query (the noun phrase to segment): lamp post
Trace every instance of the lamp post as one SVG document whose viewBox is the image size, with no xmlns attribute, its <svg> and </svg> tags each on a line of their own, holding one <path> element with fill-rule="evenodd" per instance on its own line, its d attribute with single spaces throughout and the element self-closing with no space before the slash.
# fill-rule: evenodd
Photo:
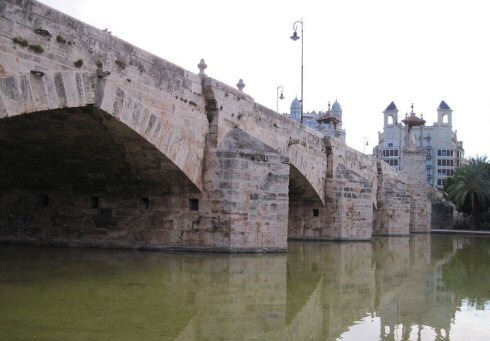
<svg viewBox="0 0 490 341">
<path fill-rule="evenodd" d="M 278 108 L 279 100 L 280 99 L 284 99 L 284 98 L 283 94 L 284 90 L 283 86 L 279 85 L 276 90 L 276 112 L 279 112 Z M 279 93 L 279 89 L 280 91 L 280 96 Z"/>
<path fill-rule="evenodd" d="M 298 39 L 302 38 L 301 43 L 301 101 L 300 99 L 301 105 L 301 110 L 300 123 L 303 124 L 303 110 L 304 106 L 303 89 L 303 50 L 304 40 L 303 25 L 303 21 L 301 18 L 300 20 L 293 23 L 293 30 L 294 30 L 293 34 L 290 38 L 294 41 L 297 41 Z M 297 29 L 298 24 L 301 24 L 301 37 L 297 35 Z"/>
<path fill-rule="evenodd" d="M 368 137 L 365 136 L 363 139 L 363 146 L 364 144 L 363 150 L 364 155 L 365 153 L 366 146 L 369 146 L 369 142 Z"/>
</svg>

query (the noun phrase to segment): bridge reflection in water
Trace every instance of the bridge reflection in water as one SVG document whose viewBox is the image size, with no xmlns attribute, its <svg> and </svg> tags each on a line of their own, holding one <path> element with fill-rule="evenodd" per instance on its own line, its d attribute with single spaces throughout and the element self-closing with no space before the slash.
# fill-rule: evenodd
<svg viewBox="0 0 490 341">
<path fill-rule="evenodd" d="M 370 338 L 385 340 L 450 340 L 453 329 L 466 328 L 482 340 L 490 337 L 488 324 L 490 301 L 490 239 L 421 235 L 414 235 L 409 237 L 376 239 L 372 242 L 338 243 L 290 243 L 288 254 L 271 254 L 265 255 L 191 254 L 105 250 L 0 246 L 0 339 L 84 340 L 325 340 Z M 482 313 L 467 324 L 459 325 L 458 310 L 468 310 Z"/>
</svg>

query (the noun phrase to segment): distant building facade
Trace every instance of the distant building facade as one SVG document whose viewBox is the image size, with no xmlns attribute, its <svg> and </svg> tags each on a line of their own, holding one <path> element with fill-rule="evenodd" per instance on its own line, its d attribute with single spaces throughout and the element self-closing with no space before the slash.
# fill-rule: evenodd
<svg viewBox="0 0 490 341">
<path fill-rule="evenodd" d="M 432 186 L 441 189 L 443 188 L 445 179 L 454 174 L 455 169 L 462 165 L 464 158 L 463 142 L 457 140 L 457 131 L 453 131 L 452 124 L 452 116 L 453 110 L 442 100 L 437 110 L 438 116 L 437 122 L 430 126 L 424 125 L 413 127 L 412 131 L 413 137 L 407 136 L 407 131 L 406 126 L 401 123 L 398 116 L 398 109 L 393 101 L 384 111 L 384 125 L 383 132 L 378 132 L 378 144 L 373 151 L 373 155 L 382 159 L 394 168 L 401 169 L 404 161 L 402 155 L 402 150 L 407 147 L 407 141 L 414 138 L 418 150 L 425 150 L 426 156 L 427 183 Z M 412 105 L 410 117 L 415 116 Z"/>
<path fill-rule="evenodd" d="M 329 102 L 328 106 L 328 110 L 326 111 L 303 113 L 303 124 L 326 135 L 333 136 L 342 140 L 345 142 L 345 137 L 346 133 L 342 126 L 342 108 L 336 99 L 331 108 Z M 301 101 L 295 98 L 291 104 L 289 117 L 294 120 L 300 122 L 301 118 Z"/>
</svg>

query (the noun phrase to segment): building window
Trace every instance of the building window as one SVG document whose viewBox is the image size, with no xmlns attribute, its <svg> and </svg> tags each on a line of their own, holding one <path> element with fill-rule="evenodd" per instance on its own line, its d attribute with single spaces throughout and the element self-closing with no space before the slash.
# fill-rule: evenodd
<svg viewBox="0 0 490 341">
<path fill-rule="evenodd" d="M 390 149 L 386 150 L 383 150 L 382 153 L 383 157 L 394 157 L 392 156 L 398 157 L 399 153 L 400 152 L 396 149 Z"/>
<path fill-rule="evenodd" d="M 398 159 L 385 159 L 384 161 L 390 165 L 391 166 L 398 166 Z"/>
<path fill-rule="evenodd" d="M 453 157 L 454 155 L 454 151 L 452 150 L 439 150 L 441 149 L 437 150 L 437 155 L 440 156 L 446 156 Z"/>
<path fill-rule="evenodd" d="M 449 166 L 453 167 L 454 165 L 454 160 L 450 159 L 438 159 L 437 161 L 437 165 L 440 166 Z"/>
</svg>

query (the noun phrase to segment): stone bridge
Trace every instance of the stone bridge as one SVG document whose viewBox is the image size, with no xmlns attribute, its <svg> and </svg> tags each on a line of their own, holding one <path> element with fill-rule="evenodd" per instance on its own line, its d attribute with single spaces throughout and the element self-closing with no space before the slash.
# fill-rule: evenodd
<svg viewBox="0 0 490 341">
<path fill-rule="evenodd" d="M 373 234 L 408 234 L 413 218 L 413 199 L 406 176 L 391 170 L 388 166 L 345 145 L 342 141 L 325 136 L 254 102 L 253 97 L 205 75 L 205 63 L 200 63 L 200 74 L 191 72 L 33 0 L 7 0 L 0 3 L 0 241 L 55 245 L 232 251 L 285 251 L 288 239 L 369 240 Z"/>
</svg>

